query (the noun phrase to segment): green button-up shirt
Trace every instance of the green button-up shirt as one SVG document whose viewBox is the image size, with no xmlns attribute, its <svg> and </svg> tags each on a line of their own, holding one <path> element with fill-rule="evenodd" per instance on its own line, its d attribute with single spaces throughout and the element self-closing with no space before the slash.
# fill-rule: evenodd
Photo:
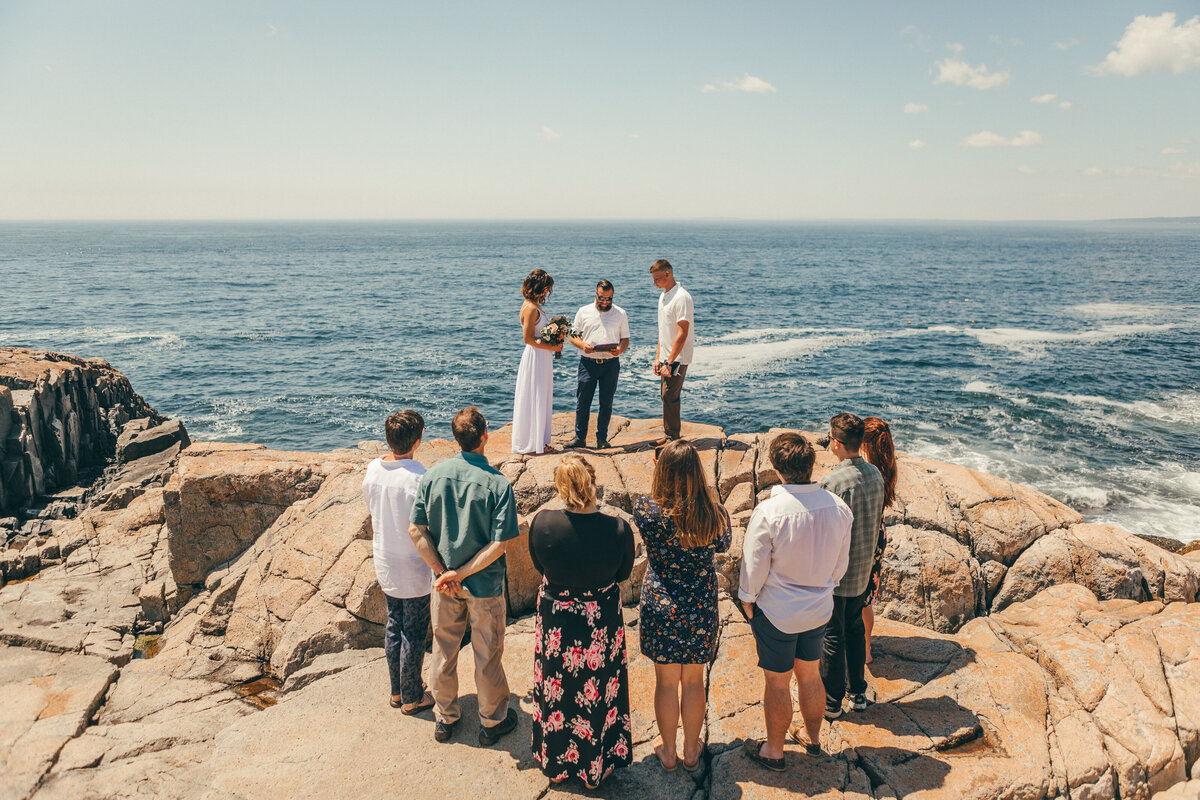
<svg viewBox="0 0 1200 800">
<path fill-rule="evenodd" d="M 821 487 L 841 498 L 849 507 L 854 516 L 852 528 L 848 567 L 839 584 L 834 590 L 834 596 L 856 597 L 864 593 L 868 585 L 883 514 L 884 484 L 879 470 L 859 455 L 839 462 L 821 482 Z"/>
<path fill-rule="evenodd" d="M 518 536 L 517 512 L 511 484 L 500 472 L 490 466 L 484 456 L 462 451 L 458 456 L 443 461 L 428 470 L 421 480 L 410 516 L 412 524 L 426 526 L 441 558 L 447 567 L 453 569 L 464 564 L 490 543 L 509 540 Z M 462 583 L 472 596 L 482 598 L 500 596 L 504 592 L 505 562 L 503 556 L 479 572 L 466 578 Z"/>
</svg>

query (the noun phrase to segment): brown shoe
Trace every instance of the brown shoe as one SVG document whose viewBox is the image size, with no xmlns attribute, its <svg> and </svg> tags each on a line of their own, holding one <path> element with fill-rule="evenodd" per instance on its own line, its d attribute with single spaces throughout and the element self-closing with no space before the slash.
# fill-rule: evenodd
<svg viewBox="0 0 1200 800">
<path fill-rule="evenodd" d="M 798 724 L 793 724 L 788 728 L 787 738 L 794 743 L 805 747 L 806 751 L 809 755 L 820 755 L 822 752 L 820 745 L 810 741 L 804 727 Z"/>
</svg>

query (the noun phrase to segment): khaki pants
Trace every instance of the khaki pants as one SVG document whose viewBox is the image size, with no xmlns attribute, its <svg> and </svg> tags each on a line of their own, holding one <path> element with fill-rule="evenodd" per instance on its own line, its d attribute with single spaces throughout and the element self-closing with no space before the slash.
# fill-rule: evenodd
<svg viewBox="0 0 1200 800">
<path fill-rule="evenodd" d="M 439 722 L 454 723 L 460 718 L 457 666 L 462 639 L 469 619 L 471 630 L 471 645 L 475 662 L 475 679 L 481 724 L 485 727 L 495 726 L 504 720 L 508 712 L 510 693 L 502 662 L 505 631 L 505 598 L 501 596 L 489 598 L 470 597 L 464 589 L 461 597 L 452 597 L 437 591 L 432 592 L 431 617 L 433 629 L 433 644 L 430 691 L 435 701 L 435 717 Z"/>
<path fill-rule="evenodd" d="M 687 365 L 680 365 L 678 372 L 673 378 L 660 378 L 663 415 L 663 427 L 665 436 L 672 439 L 679 438 L 681 433 L 681 421 L 680 402 L 682 389 L 687 370 Z"/>
</svg>

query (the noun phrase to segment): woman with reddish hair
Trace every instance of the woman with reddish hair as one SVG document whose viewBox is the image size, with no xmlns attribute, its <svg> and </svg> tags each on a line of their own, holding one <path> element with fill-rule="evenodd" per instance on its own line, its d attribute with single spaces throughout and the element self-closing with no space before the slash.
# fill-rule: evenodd
<svg viewBox="0 0 1200 800">
<path fill-rule="evenodd" d="M 897 476 L 894 445 L 888 422 L 873 416 L 864 419 L 865 429 L 861 450 L 862 457 L 879 470 L 884 481 L 884 508 L 891 506 L 895 499 Z M 864 606 L 863 615 L 866 643 L 866 662 L 870 663 L 872 659 L 870 643 L 874 620 L 873 605 L 877 597 L 880 584 L 882 561 L 887 542 L 885 526 L 881 523 L 878 540 L 868 587 L 870 599 Z"/>
</svg>

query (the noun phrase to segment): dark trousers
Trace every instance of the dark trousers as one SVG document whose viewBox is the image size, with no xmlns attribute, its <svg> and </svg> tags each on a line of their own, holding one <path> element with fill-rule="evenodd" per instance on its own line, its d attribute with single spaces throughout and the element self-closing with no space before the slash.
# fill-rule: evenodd
<svg viewBox="0 0 1200 800">
<path fill-rule="evenodd" d="M 820 671 L 826 694 L 826 705 L 830 708 L 840 708 L 848 686 L 852 695 L 866 692 L 867 685 L 864 675 L 866 654 L 865 641 L 865 630 L 862 616 L 867 594 L 854 597 L 834 596 L 834 610 L 826 629 Z"/>
<path fill-rule="evenodd" d="M 587 438 L 590 411 L 597 384 L 599 385 L 600 393 L 597 426 L 598 439 L 607 441 L 613 403 L 620 369 L 619 357 L 598 361 L 581 356 L 578 371 L 578 379 L 576 395 L 577 401 L 575 427 L 575 435 L 582 440 Z"/>
<path fill-rule="evenodd" d="M 687 370 L 687 365 L 680 365 L 676 375 L 670 378 L 664 377 L 660 379 L 663 414 L 663 423 L 664 433 L 668 438 L 675 439 L 680 437 L 681 433 L 680 399 L 683 385 Z"/>
<path fill-rule="evenodd" d="M 385 653 L 389 668 L 392 696 L 399 695 L 404 703 L 414 703 L 422 700 L 425 689 L 421 673 L 430 626 L 430 595 L 414 598 L 396 598 L 385 595 L 388 616 L 385 628 Z"/>
</svg>

